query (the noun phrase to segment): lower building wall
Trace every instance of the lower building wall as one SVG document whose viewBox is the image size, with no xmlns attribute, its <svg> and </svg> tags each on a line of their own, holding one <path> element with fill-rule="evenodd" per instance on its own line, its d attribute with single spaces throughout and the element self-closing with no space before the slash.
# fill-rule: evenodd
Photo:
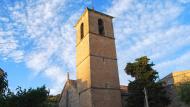
<svg viewBox="0 0 190 107">
<path fill-rule="evenodd" d="M 84 91 L 79 94 L 79 102 L 80 106 L 78 107 L 93 107 L 92 104 L 92 100 L 91 91 L 92 90 L 88 89 Z"/>
<path fill-rule="evenodd" d="M 121 102 L 121 97 L 120 90 L 108 89 L 96 89 L 90 88 L 92 89 L 89 89 L 81 93 L 80 93 L 79 97 L 80 99 L 79 103 L 80 101 L 80 107 L 122 107 Z"/>
<path fill-rule="evenodd" d="M 92 95 L 93 107 L 121 107 L 121 95 L 120 90 L 110 89 L 91 89 L 92 91 Z"/>
<path fill-rule="evenodd" d="M 59 107 L 79 107 L 79 97 L 77 91 L 78 90 L 70 89 L 72 90 L 67 90 L 67 93 L 63 95 L 59 103 Z"/>
</svg>

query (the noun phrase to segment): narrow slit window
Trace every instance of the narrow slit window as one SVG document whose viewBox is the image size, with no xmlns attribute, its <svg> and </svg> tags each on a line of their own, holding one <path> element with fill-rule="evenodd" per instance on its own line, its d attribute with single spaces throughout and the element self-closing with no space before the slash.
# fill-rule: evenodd
<svg viewBox="0 0 190 107">
<path fill-rule="evenodd" d="M 83 39 L 84 35 L 84 24 L 82 23 L 80 27 L 81 39 Z"/>
<path fill-rule="evenodd" d="M 102 19 L 98 19 L 98 25 L 99 33 L 100 35 L 104 35 L 105 34 L 104 27 L 104 23 Z"/>
</svg>

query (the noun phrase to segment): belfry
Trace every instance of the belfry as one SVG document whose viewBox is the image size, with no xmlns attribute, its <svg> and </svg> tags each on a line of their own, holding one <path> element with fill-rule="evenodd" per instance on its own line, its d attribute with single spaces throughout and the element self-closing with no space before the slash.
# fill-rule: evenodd
<svg viewBox="0 0 190 107">
<path fill-rule="evenodd" d="M 77 31 L 76 57 L 77 79 L 77 87 L 78 87 L 80 107 L 121 107 L 121 98 L 119 80 L 116 54 L 114 34 L 113 30 L 112 19 L 114 17 L 95 11 L 90 9 L 86 9 L 86 10 L 80 18 L 77 23 L 75 27 Z"/>
<path fill-rule="evenodd" d="M 114 34 L 112 21 L 113 17 L 100 12 L 96 11 L 92 9 L 86 8 L 84 12 L 80 18 L 77 22 L 75 26 L 76 32 L 76 68 L 77 80 L 68 80 L 65 85 L 60 98 L 59 107 L 122 107 L 122 94 L 121 89 L 119 81 L 116 50 Z"/>
</svg>

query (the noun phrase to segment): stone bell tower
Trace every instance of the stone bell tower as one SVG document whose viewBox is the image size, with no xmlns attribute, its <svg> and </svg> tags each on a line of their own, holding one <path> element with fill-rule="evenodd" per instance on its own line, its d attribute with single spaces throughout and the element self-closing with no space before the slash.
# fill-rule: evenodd
<svg viewBox="0 0 190 107">
<path fill-rule="evenodd" d="M 97 11 L 87 8 L 76 24 L 75 27 L 77 31 L 76 48 L 76 57 L 77 79 L 77 84 L 79 95 L 79 99 L 80 107 L 121 107 L 121 97 L 118 72 L 116 53 L 114 36 L 112 20 L 113 17 Z"/>
</svg>

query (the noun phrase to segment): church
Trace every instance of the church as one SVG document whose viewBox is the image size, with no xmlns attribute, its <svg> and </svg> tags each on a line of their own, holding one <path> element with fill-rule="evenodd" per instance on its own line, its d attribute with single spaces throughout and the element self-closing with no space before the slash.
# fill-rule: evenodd
<svg viewBox="0 0 190 107">
<path fill-rule="evenodd" d="M 120 86 L 119 79 L 117 60 L 115 41 L 114 34 L 113 25 L 112 21 L 113 17 L 109 15 L 99 12 L 93 9 L 86 8 L 84 12 L 76 23 L 75 28 L 77 33 L 76 36 L 76 73 L 77 75 L 76 80 L 70 80 L 69 77 L 62 91 L 61 96 L 59 100 L 59 107 L 125 107 L 125 100 L 127 97 L 127 86 Z"/>
</svg>

